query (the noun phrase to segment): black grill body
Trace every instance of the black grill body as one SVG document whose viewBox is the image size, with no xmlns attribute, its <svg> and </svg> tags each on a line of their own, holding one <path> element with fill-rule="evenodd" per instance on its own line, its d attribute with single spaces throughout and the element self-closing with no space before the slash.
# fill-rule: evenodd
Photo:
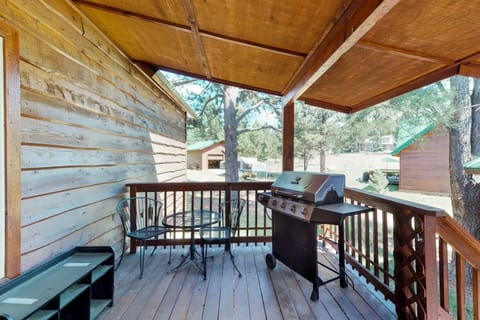
<svg viewBox="0 0 480 320">
<path fill-rule="evenodd" d="M 345 176 L 340 174 L 325 174 L 289 171 L 283 173 L 272 185 L 272 192 L 259 194 L 257 200 L 272 211 L 272 254 L 266 256 L 267 264 L 273 269 L 277 259 L 302 276 L 313 284 L 311 300 L 318 300 L 318 287 L 335 280 L 340 279 L 340 286 L 346 287 L 344 254 L 343 221 L 346 216 L 368 211 L 371 208 L 343 203 L 343 198 L 345 182 Z M 317 251 L 318 241 L 317 224 L 333 224 L 339 226 L 339 271 L 327 268 L 338 273 L 338 277 L 324 281 L 318 277 L 318 260 Z"/>
</svg>

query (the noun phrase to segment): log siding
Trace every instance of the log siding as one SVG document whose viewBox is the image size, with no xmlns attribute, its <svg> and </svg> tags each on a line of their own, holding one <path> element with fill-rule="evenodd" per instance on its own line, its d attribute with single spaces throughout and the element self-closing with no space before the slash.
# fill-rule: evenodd
<svg viewBox="0 0 480 320">
<path fill-rule="evenodd" d="M 186 113 L 169 92 L 150 79 L 138 68 L 74 6 L 67 0 L 6 0 L 0 4 L 0 19 L 18 30 L 21 121 L 21 143 L 18 147 L 21 153 L 21 183 L 18 189 L 21 196 L 21 243 L 17 244 L 20 251 L 22 272 L 77 245 L 113 245 L 117 251 L 120 247 L 120 223 L 114 214 L 115 203 L 126 193 L 125 183 L 147 181 L 151 182 L 184 181 L 186 177 L 185 121 Z"/>
</svg>

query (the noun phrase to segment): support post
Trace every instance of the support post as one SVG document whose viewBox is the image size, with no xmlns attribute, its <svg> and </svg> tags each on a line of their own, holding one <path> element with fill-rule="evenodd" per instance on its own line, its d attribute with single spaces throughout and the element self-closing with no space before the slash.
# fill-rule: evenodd
<svg viewBox="0 0 480 320">
<path fill-rule="evenodd" d="M 283 171 L 290 171 L 294 169 L 294 106 L 294 102 L 290 102 L 284 106 L 283 111 L 283 156 L 282 167 Z"/>
</svg>

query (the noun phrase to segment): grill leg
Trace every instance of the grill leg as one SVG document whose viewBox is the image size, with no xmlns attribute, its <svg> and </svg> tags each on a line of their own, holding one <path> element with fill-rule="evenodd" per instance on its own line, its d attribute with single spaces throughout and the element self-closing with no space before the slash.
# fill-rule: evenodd
<svg viewBox="0 0 480 320">
<path fill-rule="evenodd" d="M 344 229 L 343 218 L 339 225 L 339 239 L 338 243 L 339 257 L 339 270 L 340 286 L 345 289 L 348 285 L 346 280 L 345 267 L 345 257 L 344 236 Z"/>
<path fill-rule="evenodd" d="M 319 300 L 319 292 L 318 287 L 314 286 L 316 285 L 314 284 L 310 299 L 312 300 L 310 301 L 315 301 Z"/>
</svg>

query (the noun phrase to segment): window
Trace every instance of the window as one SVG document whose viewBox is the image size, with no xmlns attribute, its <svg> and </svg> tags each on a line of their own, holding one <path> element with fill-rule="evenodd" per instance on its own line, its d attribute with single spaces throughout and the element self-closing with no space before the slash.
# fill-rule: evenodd
<svg viewBox="0 0 480 320">
<path fill-rule="evenodd" d="M 0 256 L 0 278 L 6 277 L 12 278 L 20 274 L 20 250 L 21 246 L 20 239 L 21 224 L 20 217 L 21 193 L 20 178 L 20 86 L 19 63 L 19 45 L 17 32 L 7 24 L 0 22 L 1 53 L 0 62 L 1 79 L 0 83 L 1 99 L 0 106 L 2 111 L 0 117 L 1 126 L 0 135 L 0 220 L 0 239 L 1 243 Z"/>
</svg>

